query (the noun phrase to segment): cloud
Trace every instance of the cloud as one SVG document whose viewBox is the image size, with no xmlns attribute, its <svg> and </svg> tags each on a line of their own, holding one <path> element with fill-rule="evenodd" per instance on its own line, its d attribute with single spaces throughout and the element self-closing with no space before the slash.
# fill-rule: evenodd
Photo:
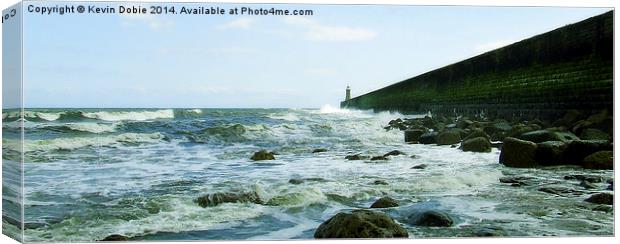
<svg viewBox="0 0 620 244">
<path fill-rule="evenodd" d="M 368 29 L 356 27 L 323 25 L 316 21 L 308 18 L 296 16 L 288 16 L 282 19 L 288 25 L 300 28 L 304 39 L 314 41 L 331 41 L 335 42 L 358 41 L 366 41 L 374 39 L 378 33 Z"/>
<path fill-rule="evenodd" d="M 505 40 L 500 40 L 492 42 L 482 44 L 478 45 L 475 47 L 475 51 L 481 53 L 493 50 L 501 47 L 506 46 L 515 42 L 515 40 L 507 39 Z"/>
<path fill-rule="evenodd" d="M 254 19 L 252 18 L 246 17 L 242 17 L 229 22 L 223 24 L 216 27 L 218 29 L 247 29 L 254 23 Z"/>
</svg>

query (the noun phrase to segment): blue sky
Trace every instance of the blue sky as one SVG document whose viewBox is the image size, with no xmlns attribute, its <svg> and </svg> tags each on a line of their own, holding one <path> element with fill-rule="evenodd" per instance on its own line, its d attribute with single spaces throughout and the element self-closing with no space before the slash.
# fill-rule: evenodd
<svg viewBox="0 0 620 244">
<path fill-rule="evenodd" d="M 302 17 L 264 16 L 191 16 L 171 15 L 159 16 L 71 14 L 62 16 L 25 13 L 24 28 L 24 86 L 26 107 L 236 107 L 269 108 L 273 107 L 316 108 L 328 104 L 335 106 L 344 98 L 345 86 L 350 85 L 355 96 L 461 60 L 610 10 L 599 8 L 406 6 L 358 5 L 298 5 L 206 4 L 201 6 L 217 6 L 228 8 L 245 6 L 266 8 L 311 9 L 315 15 Z M 190 4 L 175 4 L 177 11 L 182 6 L 198 6 Z M 113 3 L 97 3 L 102 7 Z"/>
</svg>

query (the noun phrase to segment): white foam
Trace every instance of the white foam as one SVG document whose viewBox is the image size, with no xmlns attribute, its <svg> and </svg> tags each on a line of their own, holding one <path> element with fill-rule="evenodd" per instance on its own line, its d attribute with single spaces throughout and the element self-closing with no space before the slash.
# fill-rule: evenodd
<svg viewBox="0 0 620 244">
<path fill-rule="evenodd" d="M 125 120 L 142 121 L 148 120 L 159 119 L 174 118 L 174 113 L 172 109 L 163 109 L 165 110 L 145 111 L 110 111 L 90 112 L 86 112 L 82 115 L 89 118 L 104 120 L 109 121 L 121 121 Z"/>
<path fill-rule="evenodd" d="M 73 130 L 80 131 L 95 133 L 114 132 L 115 130 L 116 125 L 111 124 L 89 123 L 69 123 L 71 124 L 66 124 L 67 127 Z"/>
<path fill-rule="evenodd" d="M 123 133 L 125 134 L 96 137 L 84 137 L 62 138 L 58 138 L 46 140 L 24 140 L 24 148 L 25 152 L 34 151 L 67 150 L 71 150 L 91 146 L 96 146 L 94 147 L 119 145 L 122 143 L 152 143 L 160 141 L 165 137 L 159 133 L 142 134 L 140 133 Z M 3 144 L 9 141 L 8 145 L 19 146 L 19 142 L 10 142 L 11 140 L 3 141 Z"/>
</svg>

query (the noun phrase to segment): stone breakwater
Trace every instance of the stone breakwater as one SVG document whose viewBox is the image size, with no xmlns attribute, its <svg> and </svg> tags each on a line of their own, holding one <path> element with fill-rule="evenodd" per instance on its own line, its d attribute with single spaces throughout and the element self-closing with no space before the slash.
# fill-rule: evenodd
<svg viewBox="0 0 620 244">
<path fill-rule="evenodd" d="M 557 117 L 572 109 L 587 113 L 604 109 L 612 110 L 613 100 L 613 11 L 539 35 L 436 70 L 431 71 L 341 103 L 341 107 L 380 111 L 397 111 L 401 113 L 425 113 L 430 111 L 434 114 L 455 115 L 472 115 L 482 113 L 492 116 L 500 116 L 507 119 L 525 116 L 531 119 L 536 118 L 547 119 Z"/>
</svg>

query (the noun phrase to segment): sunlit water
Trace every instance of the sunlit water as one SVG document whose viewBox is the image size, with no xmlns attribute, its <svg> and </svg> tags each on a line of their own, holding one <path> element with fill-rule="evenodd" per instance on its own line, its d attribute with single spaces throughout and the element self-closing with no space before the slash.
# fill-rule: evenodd
<svg viewBox="0 0 620 244">
<path fill-rule="evenodd" d="M 611 179 L 613 171 L 598 171 L 567 167 L 540 169 L 511 169 L 498 164 L 499 151 L 495 149 L 490 153 L 463 152 L 449 146 L 405 145 L 401 131 L 386 131 L 382 128 L 392 119 L 405 115 L 344 110 L 325 107 L 321 109 L 225 109 L 45 110 L 27 111 L 25 115 L 25 197 L 26 241 L 93 241 L 115 233 L 138 239 L 274 239 L 311 238 L 318 225 L 338 212 L 369 207 L 378 197 L 389 196 L 398 200 L 401 207 L 378 210 L 388 214 L 408 229 L 411 238 L 472 236 L 482 230 L 492 230 L 507 236 L 568 236 L 613 235 L 613 213 L 593 210 L 594 204 L 582 202 L 592 193 L 606 191 L 607 183 L 598 183 L 596 189 L 587 190 L 579 186 L 579 182 L 564 180 L 564 176 L 574 174 L 598 175 Z M 203 194 L 232 191 L 255 191 L 266 204 L 226 203 L 213 207 L 201 208 L 193 200 Z M 407 225 L 404 220 L 409 214 L 420 209 L 435 209 L 445 211 L 455 219 L 455 226 L 447 228 L 420 228 Z M 387 161 L 348 161 L 343 158 L 350 154 L 381 155 L 397 149 L 408 154 L 392 157 Z M 13 139 L 3 139 L 4 172 L 14 172 L 17 164 L 11 162 L 11 152 L 19 144 Z M 15 138 L 19 125 L 16 114 L 4 113 L 3 117 L 5 138 Z M 498 178 L 508 175 L 530 176 L 527 186 L 515 187 L 500 183 Z M 4 203 L 15 201 L 19 183 L 5 178 Z M 540 187 L 557 185 L 576 189 L 574 194 L 555 195 L 538 191 Z M 277 152 L 276 160 L 255 162 L 249 158 L 261 148 Z M 289 179 L 309 179 L 298 185 L 289 183 Z M 427 169 L 410 169 L 418 164 L 428 164 Z M 374 185 L 374 180 L 385 180 L 389 185 Z M 328 152 L 312 153 L 316 148 L 326 148 Z M 5 222 L 5 231 L 16 231 Z"/>
</svg>

